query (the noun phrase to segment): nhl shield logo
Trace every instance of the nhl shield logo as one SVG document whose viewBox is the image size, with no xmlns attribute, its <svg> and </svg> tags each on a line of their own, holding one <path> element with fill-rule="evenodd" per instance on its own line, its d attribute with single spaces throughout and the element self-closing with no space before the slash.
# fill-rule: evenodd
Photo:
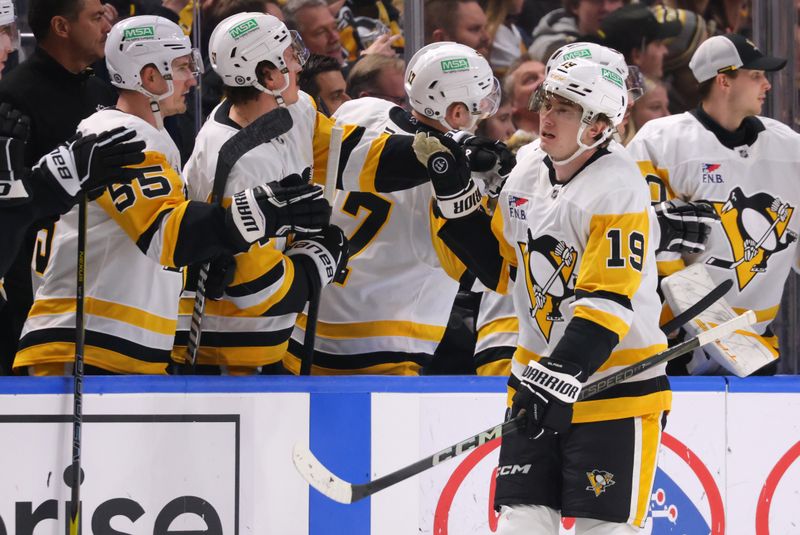
<svg viewBox="0 0 800 535">
<path fill-rule="evenodd" d="M 787 228 L 796 208 L 765 192 L 758 192 L 748 197 L 740 187 L 735 187 L 724 202 L 711 203 L 720 216 L 722 226 L 730 246 L 732 259 L 713 257 L 707 258 L 706 263 L 714 267 L 735 271 L 739 290 L 744 289 L 757 274 L 766 272 L 770 256 L 784 250 L 797 239 L 797 234 Z"/>
<path fill-rule="evenodd" d="M 534 239 L 528 229 L 528 243 L 518 242 L 525 264 L 525 281 L 529 299 L 529 313 L 548 342 L 550 338 L 553 324 L 564 320 L 560 308 L 562 301 L 574 295 L 574 285 L 573 276 L 577 262 L 577 249 L 547 234 Z"/>
</svg>

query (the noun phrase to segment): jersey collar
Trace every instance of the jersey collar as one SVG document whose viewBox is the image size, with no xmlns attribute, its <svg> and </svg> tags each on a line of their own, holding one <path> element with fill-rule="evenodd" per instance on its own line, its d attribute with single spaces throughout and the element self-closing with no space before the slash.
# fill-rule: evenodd
<svg viewBox="0 0 800 535">
<path fill-rule="evenodd" d="M 543 162 L 548 169 L 549 180 L 552 186 L 558 186 L 556 185 L 564 186 L 570 182 L 592 163 L 594 162 L 604 155 L 609 154 L 609 150 L 605 147 L 599 147 L 595 152 L 566 182 L 559 182 L 556 177 L 556 172 L 553 164 L 549 156 L 550 155 L 544 157 Z"/>
<path fill-rule="evenodd" d="M 689 112 L 708 130 L 713 134 L 722 145 L 729 149 L 734 149 L 745 145 L 750 146 L 754 144 L 758 137 L 758 134 L 765 129 L 764 125 L 757 117 L 753 116 L 746 117 L 742 122 L 738 129 L 734 131 L 730 131 L 724 128 L 702 109 L 700 104 L 697 108 Z"/>
</svg>

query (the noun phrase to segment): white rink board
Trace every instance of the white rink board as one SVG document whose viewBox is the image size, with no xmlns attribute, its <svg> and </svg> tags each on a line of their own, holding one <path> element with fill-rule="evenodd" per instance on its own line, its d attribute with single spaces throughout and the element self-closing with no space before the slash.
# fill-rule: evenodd
<svg viewBox="0 0 800 535">
<path fill-rule="evenodd" d="M 331 463 L 330 455 L 355 484 L 380 477 L 501 422 L 506 403 L 503 378 L 385 378 L 90 378 L 86 381 L 83 463 L 86 479 L 81 490 L 85 534 L 94 522 L 99 534 L 109 526 L 123 534 L 140 535 L 186 531 L 214 534 L 301 535 L 489 535 L 496 532 L 496 517 L 489 504 L 499 444 L 496 440 L 352 506 L 338 505 L 308 488 L 293 468 L 290 449 L 296 441 L 310 442 L 312 450 Z M 674 402 L 662 443 L 647 533 L 758 535 L 800 533 L 800 461 L 800 378 L 691 378 L 675 380 Z M 69 381 L 0 377 L 0 534 L 63 535 L 70 491 L 63 478 L 71 455 L 71 398 Z M 575 533 L 568 518 L 563 522 L 562 535 Z M 340 405 L 336 411 L 317 413 L 335 401 Z M 336 449 L 328 443 L 334 435 L 343 441 Z"/>
</svg>

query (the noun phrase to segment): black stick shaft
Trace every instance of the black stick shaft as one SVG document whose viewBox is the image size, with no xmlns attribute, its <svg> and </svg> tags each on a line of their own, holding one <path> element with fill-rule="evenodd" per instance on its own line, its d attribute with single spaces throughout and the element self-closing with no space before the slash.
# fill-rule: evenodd
<svg viewBox="0 0 800 535">
<path fill-rule="evenodd" d="M 85 302 L 86 230 L 87 222 L 86 218 L 87 202 L 85 195 L 80 200 L 78 215 L 78 244 L 76 294 L 76 322 L 74 375 L 73 418 L 72 462 L 71 472 L 72 478 L 70 512 L 70 535 L 78 535 L 80 531 L 80 505 L 82 426 L 82 394 L 85 339 L 84 310 Z"/>
</svg>

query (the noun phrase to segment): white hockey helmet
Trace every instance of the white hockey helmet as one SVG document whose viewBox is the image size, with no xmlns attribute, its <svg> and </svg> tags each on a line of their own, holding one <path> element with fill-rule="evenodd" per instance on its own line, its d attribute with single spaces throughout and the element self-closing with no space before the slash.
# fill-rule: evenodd
<svg viewBox="0 0 800 535">
<path fill-rule="evenodd" d="M 428 45 L 422 48 L 411 58 L 405 73 L 405 88 L 412 108 L 422 115 L 437 120 L 449 130 L 455 129 L 446 122 L 445 118 L 448 107 L 454 103 L 463 103 L 468 109 L 472 117 L 472 124 L 467 129 L 472 129 L 478 120 L 491 116 L 497 111 L 501 97 L 500 85 L 486 59 L 470 47 L 452 42 L 441 42 Z"/>
<path fill-rule="evenodd" d="M 582 109 L 581 122 L 577 135 L 578 150 L 567 159 L 555 162 L 561 164 L 568 163 L 582 153 L 599 145 L 608 139 L 623 120 L 628 102 L 628 93 L 625 80 L 617 70 L 586 59 L 572 58 L 551 69 L 544 81 L 534 94 L 531 108 L 537 110 L 551 98 L 556 96 L 576 104 Z M 581 139 L 586 128 L 592 124 L 600 115 L 605 116 L 611 123 L 601 134 L 599 139 L 590 145 L 584 144 Z"/>
<path fill-rule="evenodd" d="M 0 29 L 7 32 L 10 38 L 12 49 L 15 50 L 19 48 L 20 44 L 20 36 L 16 24 L 16 14 L 13 0 L 0 0 Z"/>
<path fill-rule="evenodd" d="M 202 73 L 202 62 L 199 52 L 192 48 L 191 42 L 178 25 L 165 18 L 156 16 L 135 16 L 121 21 L 114 25 L 107 37 L 105 45 L 106 61 L 112 84 L 119 88 L 138 91 L 157 101 L 170 97 L 174 90 L 173 79 L 181 74 L 173 73 L 172 62 L 177 58 L 189 55 L 191 59 L 190 68 L 192 77 Z M 168 83 L 168 91 L 160 95 L 153 95 L 142 86 L 141 72 L 144 67 L 153 64 Z"/>
<path fill-rule="evenodd" d="M 281 105 L 283 100 L 280 94 L 290 85 L 289 70 L 284 57 L 285 50 L 291 46 L 300 65 L 304 65 L 309 55 L 298 32 L 289 29 L 277 18 L 269 14 L 252 12 L 234 14 L 220 22 L 213 31 L 209 41 L 209 50 L 211 65 L 227 86 L 240 87 L 252 86 L 263 92 L 273 95 Z M 268 61 L 283 73 L 285 82 L 280 90 L 268 90 L 258 81 L 256 69 L 258 64 L 263 61 Z"/>
<path fill-rule="evenodd" d="M 616 71 L 626 82 L 630 97 L 634 102 L 644 94 L 644 79 L 638 66 L 627 64 L 624 55 L 615 49 L 594 43 L 586 42 L 575 42 L 564 45 L 554 52 L 548 60 L 545 69 L 545 76 L 553 68 L 568 60 L 578 58 L 589 60 Z"/>
</svg>

